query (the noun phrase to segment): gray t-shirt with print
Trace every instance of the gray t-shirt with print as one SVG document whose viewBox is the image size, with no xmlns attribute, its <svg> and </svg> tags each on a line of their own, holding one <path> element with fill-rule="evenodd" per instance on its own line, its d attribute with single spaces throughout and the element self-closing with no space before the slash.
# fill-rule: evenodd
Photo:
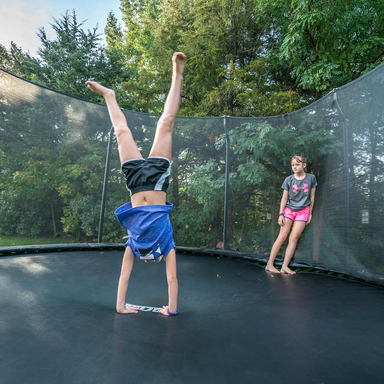
<svg viewBox="0 0 384 384">
<path fill-rule="evenodd" d="M 287 177 L 284 181 L 281 188 L 288 191 L 288 200 L 286 206 L 292 210 L 301 210 L 311 204 L 310 193 L 312 188 L 316 187 L 317 185 L 316 177 L 314 175 L 306 173 L 304 179 L 300 180 L 296 179 L 294 174 Z"/>
</svg>

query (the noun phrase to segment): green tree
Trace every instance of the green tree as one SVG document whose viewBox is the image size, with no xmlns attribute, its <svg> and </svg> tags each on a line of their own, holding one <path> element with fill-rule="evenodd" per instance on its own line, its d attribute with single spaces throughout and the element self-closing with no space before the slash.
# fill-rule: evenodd
<svg viewBox="0 0 384 384">
<path fill-rule="evenodd" d="M 23 77 L 27 77 L 27 73 L 29 73 L 28 64 L 33 60 L 29 54 L 25 52 L 12 41 L 8 51 L 4 46 L 0 44 L 0 68 L 8 71 L 16 75 Z"/>
<path fill-rule="evenodd" d="M 128 68 L 135 74 L 128 83 L 121 84 L 128 93 L 134 95 L 139 111 L 160 113 L 170 82 L 171 73 L 170 58 L 173 51 L 182 50 L 187 54 L 188 58 L 180 111 L 182 115 L 207 116 L 228 114 L 236 116 L 257 116 L 288 112 L 298 108 L 302 104 L 294 92 L 273 75 L 276 71 L 276 65 L 265 56 L 264 41 L 265 24 L 256 22 L 255 5 L 253 1 L 240 1 L 218 0 L 204 1 L 168 0 L 164 2 L 148 1 L 139 2 L 121 1 L 125 25 L 125 32 L 119 27 L 110 15 L 111 26 L 106 32 L 109 49 L 125 53 Z M 116 47 L 115 41 L 123 41 L 123 46 Z"/>
<path fill-rule="evenodd" d="M 309 100 L 316 100 L 332 89 L 352 81 L 381 63 L 383 57 L 384 35 L 382 28 L 384 16 L 384 9 L 381 1 L 349 0 L 326 1 L 316 0 L 297 0 L 290 2 L 279 0 L 257 0 L 258 19 L 269 25 L 271 29 L 269 41 L 269 53 L 273 55 L 284 64 L 287 69 L 287 74 L 295 80 L 294 90 L 310 96 Z"/>
</svg>

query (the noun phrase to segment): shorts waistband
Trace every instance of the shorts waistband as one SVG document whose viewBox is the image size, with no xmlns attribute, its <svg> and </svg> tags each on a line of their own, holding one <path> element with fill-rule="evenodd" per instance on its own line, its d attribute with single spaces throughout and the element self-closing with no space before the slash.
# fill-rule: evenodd
<svg viewBox="0 0 384 384">
<path fill-rule="evenodd" d="M 135 187 L 130 190 L 130 194 L 131 196 L 139 192 L 147 191 L 151 191 L 155 190 L 156 184 L 151 184 L 153 185 L 144 185 Z"/>
</svg>

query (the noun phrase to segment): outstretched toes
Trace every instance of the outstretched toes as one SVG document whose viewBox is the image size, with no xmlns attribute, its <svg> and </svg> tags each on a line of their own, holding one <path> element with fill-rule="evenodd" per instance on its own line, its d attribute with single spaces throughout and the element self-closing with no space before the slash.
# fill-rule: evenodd
<svg viewBox="0 0 384 384">
<path fill-rule="evenodd" d="M 103 86 L 98 83 L 94 81 L 89 81 L 91 80 L 87 81 L 86 80 L 86 84 L 89 89 L 94 92 L 104 97 L 105 97 L 109 95 L 114 95 L 114 91 L 113 90 Z"/>
<path fill-rule="evenodd" d="M 173 55 L 172 59 L 174 68 L 174 73 L 177 75 L 182 75 L 184 70 L 184 66 L 186 58 L 186 56 L 184 53 L 180 52 L 175 52 Z"/>
<path fill-rule="evenodd" d="M 186 55 L 184 53 L 180 52 L 175 52 L 173 55 L 172 60 L 177 61 L 185 61 L 186 59 Z"/>
</svg>

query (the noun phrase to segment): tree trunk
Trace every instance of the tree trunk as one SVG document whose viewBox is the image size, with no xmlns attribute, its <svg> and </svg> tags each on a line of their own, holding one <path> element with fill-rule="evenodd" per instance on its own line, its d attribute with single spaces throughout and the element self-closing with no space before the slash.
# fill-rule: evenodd
<svg viewBox="0 0 384 384">
<path fill-rule="evenodd" d="M 219 241 L 223 241 L 222 224 L 221 217 L 222 219 L 222 207 L 217 207 L 215 215 L 213 220 L 211 223 L 211 239 L 209 243 L 209 247 L 213 249 L 214 249 L 216 245 Z"/>
<path fill-rule="evenodd" d="M 55 236 L 57 231 L 56 227 L 55 218 L 54 211 L 54 207 L 52 201 L 51 202 L 51 214 L 52 216 L 53 230 Z"/>
<path fill-rule="evenodd" d="M 291 64 L 287 69 L 285 78 L 284 85 L 287 86 L 288 84 L 289 77 L 291 70 Z"/>
<path fill-rule="evenodd" d="M 227 249 L 230 250 L 231 250 L 231 248 L 230 244 L 232 243 L 233 239 L 233 230 L 232 219 L 233 205 L 232 203 L 228 203 L 228 214 L 227 233 Z"/>
<path fill-rule="evenodd" d="M 247 211 L 249 199 L 245 198 L 244 201 L 244 210 L 243 223 L 241 232 L 238 244 L 241 245 L 245 228 L 246 223 Z"/>
</svg>

